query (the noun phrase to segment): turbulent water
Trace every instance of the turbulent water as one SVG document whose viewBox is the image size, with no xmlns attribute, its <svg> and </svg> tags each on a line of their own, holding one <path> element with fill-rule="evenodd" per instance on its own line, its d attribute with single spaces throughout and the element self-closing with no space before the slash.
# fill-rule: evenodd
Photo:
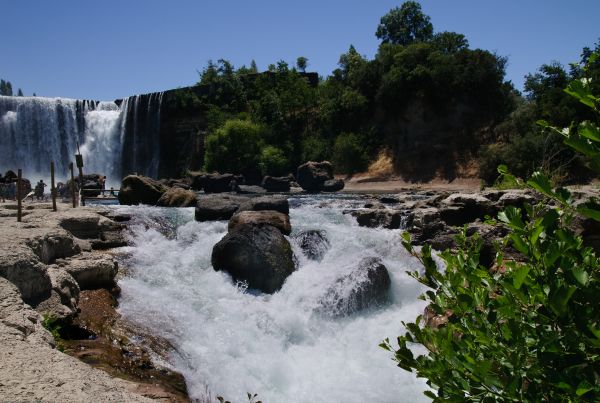
<svg viewBox="0 0 600 403">
<path fill-rule="evenodd" d="M 95 173 L 107 175 L 109 184 L 119 185 L 123 174 L 135 172 L 154 177 L 158 175 L 160 152 L 160 120 L 162 93 L 157 93 L 130 97 L 124 100 L 119 107 L 115 102 L 100 102 L 57 98 L 0 96 L 0 171 L 23 169 L 23 175 L 31 180 L 49 177 L 50 161 L 55 162 L 58 180 L 67 179 L 69 163 L 74 160 L 78 144 L 84 159 L 84 173 Z"/>
<path fill-rule="evenodd" d="M 193 220 L 193 209 L 164 209 L 148 207 L 116 207 L 133 213 L 132 237 L 133 245 L 126 252 L 127 275 L 120 282 L 122 293 L 119 310 L 125 317 L 169 340 L 175 348 L 172 364 L 185 375 L 191 397 L 202 398 L 208 393 L 238 402 L 247 401 L 246 392 L 257 393 L 264 402 L 373 402 L 424 401 L 424 383 L 413 375 L 396 367 L 389 353 L 377 346 L 386 337 L 393 339 L 403 331 L 400 321 L 414 319 L 424 308 L 417 296 L 423 290 L 404 271 L 419 264 L 400 247 L 399 231 L 359 227 L 351 216 L 342 214 L 342 210 L 359 201 L 350 197 L 325 198 L 320 196 L 290 198 L 293 234 L 306 229 L 324 229 L 332 245 L 321 262 L 310 261 L 303 257 L 297 245 L 292 245 L 299 259 L 299 268 L 289 277 L 280 291 L 270 296 L 246 290 L 243 284 L 235 284 L 226 273 L 213 271 L 210 261 L 212 248 L 226 233 L 226 222 L 199 223 Z M 340 281 L 363 257 L 380 257 L 391 276 L 391 301 L 386 306 L 343 317 L 336 317 L 320 310 L 332 287 L 352 286 Z"/>
</svg>

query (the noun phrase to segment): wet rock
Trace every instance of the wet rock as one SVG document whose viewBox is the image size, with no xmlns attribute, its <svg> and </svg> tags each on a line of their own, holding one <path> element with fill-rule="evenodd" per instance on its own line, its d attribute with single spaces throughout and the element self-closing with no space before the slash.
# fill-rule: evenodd
<svg viewBox="0 0 600 403">
<path fill-rule="evenodd" d="M 344 187 L 344 181 L 341 179 L 329 179 L 331 180 L 326 180 L 321 187 L 321 190 L 325 192 L 336 192 L 342 190 Z"/>
<path fill-rule="evenodd" d="M 291 180 L 289 176 L 283 177 L 279 177 L 265 176 L 262 181 L 261 185 L 266 191 L 271 192 L 290 192 L 290 186 Z"/>
<path fill-rule="evenodd" d="M 386 303 L 389 298 L 389 290 L 391 283 L 388 271 L 379 258 L 371 257 L 361 260 L 356 267 L 348 274 L 337 281 L 328 291 L 321 301 L 320 313 L 336 317 L 345 316 L 372 307 L 379 306 Z"/>
<path fill-rule="evenodd" d="M 228 195 L 208 195 L 204 196 L 199 196 L 195 211 L 195 217 L 196 221 L 229 220 L 239 208 L 241 204 L 247 200 L 247 198 L 238 196 Z"/>
<path fill-rule="evenodd" d="M 297 172 L 296 179 L 299 185 L 305 190 L 311 192 L 317 192 L 322 190 L 322 187 L 325 182 L 333 178 L 333 167 L 328 161 L 320 162 L 316 162 L 310 161 L 298 167 Z"/>
<path fill-rule="evenodd" d="M 251 211 L 272 210 L 277 211 L 284 214 L 289 214 L 289 203 L 287 198 L 283 196 L 260 196 L 262 197 L 249 198 L 239 206 L 239 211 Z"/>
<path fill-rule="evenodd" d="M 306 230 L 294 235 L 294 238 L 300 247 L 304 255 L 311 260 L 321 261 L 330 247 L 330 243 L 326 236 L 325 230 Z"/>
<path fill-rule="evenodd" d="M 295 269 L 291 247 L 289 243 L 279 230 L 272 226 L 243 225 L 228 234 L 214 246 L 211 261 L 214 269 L 218 271 L 227 271 L 235 281 L 246 281 L 250 288 L 257 289 L 265 293 L 273 293 L 279 290 L 287 278 Z"/>
<path fill-rule="evenodd" d="M 157 202 L 157 206 L 168 207 L 191 207 L 196 205 L 197 200 L 197 196 L 195 192 L 190 190 L 187 190 L 181 187 L 172 187 L 162 194 L 162 195 Z"/>
<path fill-rule="evenodd" d="M 230 220 L 228 226 L 229 232 L 233 232 L 245 225 L 254 225 L 259 226 L 270 225 L 280 230 L 285 235 L 289 235 L 291 232 L 291 226 L 289 216 L 280 212 L 271 210 L 262 210 L 260 211 L 242 211 L 234 214 Z"/>
<path fill-rule="evenodd" d="M 166 186 L 155 180 L 147 177 L 134 175 L 129 175 L 123 179 L 122 185 L 119 192 L 118 197 L 120 204 L 125 205 L 135 205 L 140 204 L 155 205 L 163 194 L 169 189 Z"/>
<path fill-rule="evenodd" d="M 351 212 L 351 215 L 356 218 L 357 222 L 360 226 L 372 228 L 382 227 L 388 229 L 397 229 L 401 228 L 403 214 L 400 211 L 387 209 L 366 209 L 364 210 L 356 210 Z"/>
</svg>

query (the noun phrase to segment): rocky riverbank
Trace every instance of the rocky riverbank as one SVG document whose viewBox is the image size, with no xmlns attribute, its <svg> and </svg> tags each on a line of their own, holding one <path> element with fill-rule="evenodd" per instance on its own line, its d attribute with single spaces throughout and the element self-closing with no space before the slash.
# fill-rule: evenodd
<svg viewBox="0 0 600 403">
<path fill-rule="evenodd" d="M 21 401 L 118 401 L 137 402 L 157 400 L 178 402 L 188 401 L 184 381 L 181 375 L 156 365 L 152 359 L 150 345 L 159 346 L 163 341 L 151 337 L 125 323 L 115 310 L 118 291 L 115 280 L 119 267 L 109 248 L 126 245 L 121 222 L 129 217 L 112 215 L 106 210 L 86 207 L 74 209 L 60 204 L 58 212 L 53 212 L 47 203 L 27 203 L 24 208 L 22 223 L 16 221 L 16 204 L 3 202 L 0 206 L 0 355 L 0 400 Z M 165 351 L 169 347 L 164 345 L 156 350 Z"/>
</svg>

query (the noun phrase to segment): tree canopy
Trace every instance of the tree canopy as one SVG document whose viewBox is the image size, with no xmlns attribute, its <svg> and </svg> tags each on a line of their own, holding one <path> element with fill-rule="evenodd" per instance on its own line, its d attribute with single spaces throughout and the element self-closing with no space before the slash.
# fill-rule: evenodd
<svg viewBox="0 0 600 403">
<path fill-rule="evenodd" d="M 376 32 L 376 36 L 384 43 L 388 43 L 404 45 L 408 45 L 415 42 L 423 42 L 431 39 L 433 34 L 433 26 L 430 21 L 430 17 L 424 14 L 419 3 L 415 1 L 406 1 L 399 7 L 390 10 L 387 14 L 382 17 Z"/>
</svg>

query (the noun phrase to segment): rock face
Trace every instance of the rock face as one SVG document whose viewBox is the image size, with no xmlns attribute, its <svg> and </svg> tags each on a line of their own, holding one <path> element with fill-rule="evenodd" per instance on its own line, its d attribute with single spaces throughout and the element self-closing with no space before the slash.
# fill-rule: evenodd
<svg viewBox="0 0 600 403">
<path fill-rule="evenodd" d="M 361 260 L 357 266 L 347 275 L 339 279 L 328 291 L 321 301 L 321 306 L 319 310 L 321 313 L 335 317 L 344 316 L 372 307 L 378 306 L 387 302 L 391 281 L 387 269 L 378 258 L 371 257 Z"/>
<path fill-rule="evenodd" d="M 273 210 L 285 214 L 289 214 L 289 204 L 286 197 L 266 196 L 252 197 L 237 195 L 208 195 L 199 197 L 195 212 L 195 220 L 200 221 L 229 220 L 237 211 L 250 211 Z"/>
<path fill-rule="evenodd" d="M 330 243 L 326 236 L 325 231 L 319 230 L 306 230 L 294 235 L 294 238 L 302 250 L 303 254 L 309 259 L 317 261 L 321 261 L 330 247 Z"/>
<path fill-rule="evenodd" d="M 49 315 L 61 321 L 71 321 L 77 314 L 77 310 L 80 290 L 77 283 L 70 274 L 53 265 L 49 267 L 47 271 L 51 280 L 52 289 L 50 297 L 40 303 L 36 306 L 36 310 L 41 313 Z"/>
<path fill-rule="evenodd" d="M 310 161 L 298 167 L 296 178 L 299 185 L 305 190 L 309 192 L 318 192 L 322 190 L 325 182 L 329 180 L 333 179 L 333 167 L 328 161 L 319 162 Z"/>
<path fill-rule="evenodd" d="M 293 272 L 295 268 L 291 246 L 279 229 L 269 225 L 260 226 L 254 225 L 239 225 L 234 231 L 229 233 L 213 247 L 211 261 L 214 269 L 218 271 L 227 271 L 234 280 L 246 281 L 250 288 L 257 289 L 265 293 L 273 293 L 279 290 L 288 276 Z"/>
<path fill-rule="evenodd" d="M 133 205 L 142 204 L 155 205 L 163 194 L 167 191 L 167 187 L 154 179 L 142 176 L 130 175 L 123 179 L 122 185 L 118 197 L 120 204 L 125 205 Z"/>
<path fill-rule="evenodd" d="M 229 222 L 228 227 L 229 232 L 234 232 L 245 225 L 261 226 L 270 225 L 280 230 L 285 235 L 289 235 L 291 232 L 291 228 L 289 216 L 280 212 L 271 210 L 263 210 L 259 211 L 242 211 L 233 215 Z"/>
<path fill-rule="evenodd" d="M 181 187 L 177 186 L 178 187 L 172 187 L 164 193 L 162 195 L 157 202 L 157 206 L 170 207 L 192 207 L 196 205 L 197 200 L 197 196 L 195 192 L 190 190 L 187 190 Z"/>
<path fill-rule="evenodd" d="M 280 177 L 264 176 L 261 186 L 268 192 L 290 192 L 290 183 L 291 181 L 289 177 Z"/>
<path fill-rule="evenodd" d="M 81 290 L 103 288 L 112 288 L 115 284 L 114 279 L 118 271 L 118 262 L 111 258 L 103 255 L 98 255 L 90 253 L 85 253 L 73 258 L 57 262 L 64 270 L 72 276 Z"/>
</svg>

